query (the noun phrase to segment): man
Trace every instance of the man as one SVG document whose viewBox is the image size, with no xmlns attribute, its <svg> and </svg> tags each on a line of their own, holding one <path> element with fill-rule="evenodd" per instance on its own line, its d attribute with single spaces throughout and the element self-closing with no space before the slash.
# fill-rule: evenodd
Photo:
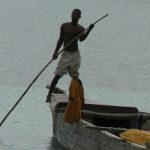
<svg viewBox="0 0 150 150">
<path fill-rule="evenodd" d="M 86 32 L 85 30 L 84 32 L 85 28 L 78 24 L 78 20 L 80 19 L 81 15 L 81 11 L 78 9 L 74 9 L 72 12 L 71 18 L 71 22 L 67 22 L 62 24 L 60 30 L 60 36 L 57 43 L 53 56 L 54 61 L 56 58 L 57 60 L 58 52 L 63 43 L 64 47 L 64 49 L 59 62 L 55 71 L 55 75 L 53 79 L 49 88 L 49 92 L 47 97 L 46 102 L 50 102 L 51 100 L 51 95 L 58 81 L 64 74 L 69 73 L 69 75 L 73 78 L 79 78 L 79 73 L 78 71 L 80 67 L 81 58 L 80 57 L 80 53 L 78 47 L 78 40 L 81 42 L 85 40 L 92 29 L 93 29 L 94 25 L 95 24 L 91 24 Z M 77 39 L 73 40 L 73 39 L 79 35 L 80 33 L 80 35 Z M 73 41 L 73 42 L 70 41 L 74 40 Z"/>
</svg>

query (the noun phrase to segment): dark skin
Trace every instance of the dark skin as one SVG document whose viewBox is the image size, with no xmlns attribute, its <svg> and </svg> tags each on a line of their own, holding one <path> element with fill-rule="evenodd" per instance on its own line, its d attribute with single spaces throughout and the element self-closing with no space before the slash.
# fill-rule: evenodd
<svg viewBox="0 0 150 150">
<path fill-rule="evenodd" d="M 78 40 L 81 42 L 85 40 L 87 37 L 89 33 L 92 29 L 95 26 L 92 24 L 90 25 L 88 30 L 85 33 L 84 29 L 85 30 L 82 26 L 78 24 L 79 19 L 81 18 L 81 14 L 80 11 L 76 10 L 73 10 L 72 13 L 71 18 L 71 22 L 69 22 L 62 24 L 61 28 L 60 29 L 60 35 L 58 40 L 57 43 L 53 56 L 54 61 L 57 57 L 58 52 L 60 48 L 62 45 L 63 43 L 64 47 L 77 36 L 81 33 L 81 36 L 80 34 L 79 38 L 74 41 L 68 46 L 63 50 L 65 51 L 74 52 L 78 50 Z"/>
<path fill-rule="evenodd" d="M 78 20 L 80 19 L 81 15 L 81 14 L 80 10 L 76 9 L 72 11 L 71 20 L 72 18 L 71 22 L 63 23 L 60 29 L 60 34 L 53 56 L 54 61 L 57 58 L 59 50 L 63 43 L 64 47 L 64 49 L 62 50 L 72 52 L 78 51 L 78 39 L 81 42 L 85 40 L 90 32 L 94 26 L 93 24 L 90 25 L 87 31 L 85 31 L 84 27 L 78 24 Z M 56 74 L 51 83 L 49 92 L 47 97 L 46 102 L 50 102 L 51 101 L 50 96 L 51 98 L 51 93 L 52 93 L 58 81 L 61 77 L 62 76 L 57 75 Z M 78 37 L 76 40 L 73 40 L 76 37 Z M 79 38 L 78 36 L 79 35 L 80 35 Z M 74 41 L 72 42 L 71 42 L 72 40 Z M 71 43 L 70 45 L 70 41 Z"/>
</svg>

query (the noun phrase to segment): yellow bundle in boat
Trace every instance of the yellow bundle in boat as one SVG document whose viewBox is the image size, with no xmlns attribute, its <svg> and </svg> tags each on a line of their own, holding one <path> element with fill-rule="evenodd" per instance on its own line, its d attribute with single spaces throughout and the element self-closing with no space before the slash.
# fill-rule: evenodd
<svg viewBox="0 0 150 150">
<path fill-rule="evenodd" d="M 69 89 L 69 94 L 68 103 L 64 116 L 64 121 L 67 122 L 76 122 L 80 120 L 81 116 L 81 108 L 84 102 L 84 91 L 81 81 L 77 79 L 72 79 Z"/>
<path fill-rule="evenodd" d="M 146 143 L 150 143 L 150 132 L 149 131 L 145 131 L 136 129 L 130 129 L 126 131 L 125 131 L 120 134 L 120 136 L 123 140 L 136 143 L 142 145 L 146 145 Z"/>
</svg>

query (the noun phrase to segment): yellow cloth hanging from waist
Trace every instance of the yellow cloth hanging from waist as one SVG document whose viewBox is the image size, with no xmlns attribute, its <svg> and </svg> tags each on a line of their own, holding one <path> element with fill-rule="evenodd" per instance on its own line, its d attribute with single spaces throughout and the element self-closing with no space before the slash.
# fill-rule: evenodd
<svg viewBox="0 0 150 150">
<path fill-rule="evenodd" d="M 67 106 L 64 116 L 64 121 L 67 122 L 76 122 L 80 120 L 81 116 L 81 108 L 84 103 L 84 90 L 82 84 L 82 82 L 80 80 L 76 79 L 72 79 L 71 82 L 69 89 L 68 105 Z"/>
</svg>

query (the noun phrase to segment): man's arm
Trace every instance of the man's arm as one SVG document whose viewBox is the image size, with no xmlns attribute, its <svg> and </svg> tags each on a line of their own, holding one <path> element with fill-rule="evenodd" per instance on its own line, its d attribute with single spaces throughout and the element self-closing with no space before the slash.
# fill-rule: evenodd
<svg viewBox="0 0 150 150">
<path fill-rule="evenodd" d="M 79 37 L 79 41 L 81 42 L 85 40 L 89 34 L 92 29 L 94 28 L 94 24 L 91 24 L 89 27 L 89 29 Z"/>
<path fill-rule="evenodd" d="M 61 25 L 60 31 L 60 35 L 58 40 L 57 43 L 53 56 L 54 61 L 56 58 L 57 60 L 58 55 L 57 55 L 59 50 L 63 43 L 63 36 L 64 32 L 63 34 L 63 29 Z"/>
</svg>

